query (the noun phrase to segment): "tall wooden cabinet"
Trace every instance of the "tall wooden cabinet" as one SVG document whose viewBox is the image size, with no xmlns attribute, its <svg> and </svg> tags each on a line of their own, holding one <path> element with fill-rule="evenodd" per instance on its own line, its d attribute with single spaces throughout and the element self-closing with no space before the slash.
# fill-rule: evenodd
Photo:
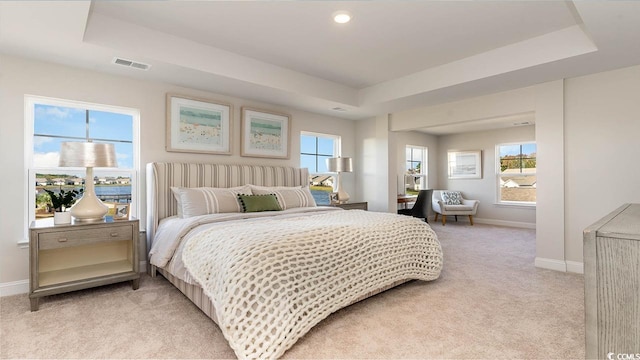
<svg viewBox="0 0 640 360">
<path fill-rule="evenodd" d="M 586 331 L 586 359 L 609 359 L 608 355 L 614 353 L 613 358 L 618 358 L 616 354 L 640 354 L 640 204 L 625 204 L 589 227 L 584 232 L 585 309 Z"/>
</svg>

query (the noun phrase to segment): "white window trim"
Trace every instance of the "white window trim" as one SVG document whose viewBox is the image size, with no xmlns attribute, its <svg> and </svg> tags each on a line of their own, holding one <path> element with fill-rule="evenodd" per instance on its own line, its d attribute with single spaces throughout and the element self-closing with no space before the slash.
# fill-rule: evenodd
<svg viewBox="0 0 640 360">
<path fill-rule="evenodd" d="M 406 169 L 406 163 L 410 160 L 406 158 L 406 149 L 409 148 L 418 149 L 422 151 L 422 156 L 423 158 L 419 174 L 407 174 L 405 169 L 404 177 L 405 175 L 405 181 L 407 176 L 419 177 L 423 179 L 421 183 L 421 190 L 428 189 L 428 170 L 427 172 L 428 164 L 428 147 L 424 146 L 407 144 L 405 147 L 405 159 L 404 166 Z M 403 183 L 403 193 L 407 191 Z"/>
<path fill-rule="evenodd" d="M 132 188 L 131 186 L 132 197 L 130 213 L 133 217 L 140 218 L 139 194 L 141 185 L 139 181 L 140 141 L 139 131 L 140 125 L 140 113 L 138 109 L 92 103 L 31 95 L 26 94 L 24 98 L 24 117 L 25 128 L 24 137 L 25 150 L 24 167 L 24 178 L 28 180 L 24 183 L 23 194 L 26 194 L 27 202 L 24 215 L 25 229 L 24 238 L 17 243 L 21 248 L 29 245 L 29 228 L 31 223 L 35 218 L 35 193 L 31 190 L 35 181 L 35 171 L 59 170 L 59 168 L 32 168 L 33 161 L 34 109 L 36 104 L 41 104 L 55 106 L 73 107 L 96 111 L 116 112 L 132 116 L 133 122 L 133 169 L 119 169 L 107 170 L 111 173 L 125 173 L 131 176 Z M 69 171 L 80 171 L 85 174 L 86 168 L 68 168 Z M 144 222 L 142 222 L 140 231 L 144 231 Z M 100 169 L 96 169 L 95 173 L 100 173 Z"/>
<path fill-rule="evenodd" d="M 495 157 L 496 165 L 495 163 L 496 175 L 495 177 L 496 185 L 495 201 L 494 205 L 502 207 L 517 208 L 529 209 L 536 208 L 537 202 L 508 201 L 500 200 L 501 187 L 500 186 L 500 176 L 504 174 L 499 173 L 501 168 L 500 159 L 500 147 L 503 146 L 515 145 L 534 144 L 538 144 L 534 141 L 522 141 L 524 142 L 519 142 L 501 143 L 496 145 L 495 150 Z M 510 176 L 525 177 L 523 176 L 536 175 L 537 177 L 537 170 L 535 173 L 519 174 L 510 175 Z"/>
</svg>

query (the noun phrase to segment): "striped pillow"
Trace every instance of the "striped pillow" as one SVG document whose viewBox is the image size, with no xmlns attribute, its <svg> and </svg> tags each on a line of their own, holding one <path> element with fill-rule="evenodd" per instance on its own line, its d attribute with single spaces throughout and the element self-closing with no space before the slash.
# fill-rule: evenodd
<svg viewBox="0 0 640 360">
<path fill-rule="evenodd" d="M 303 186 L 291 187 L 265 187 L 253 185 L 250 185 L 252 193 L 258 195 L 275 194 L 278 201 L 282 209 L 284 210 L 292 208 L 305 207 L 313 207 L 317 206 L 308 186 L 302 187 Z"/>
<path fill-rule="evenodd" d="M 178 217 L 185 218 L 208 214 L 223 213 L 242 212 L 242 209 L 236 197 L 238 194 L 251 195 L 251 188 L 247 185 L 243 186 L 230 188 L 214 188 L 206 187 L 192 188 L 170 187 L 178 203 Z"/>
</svg>

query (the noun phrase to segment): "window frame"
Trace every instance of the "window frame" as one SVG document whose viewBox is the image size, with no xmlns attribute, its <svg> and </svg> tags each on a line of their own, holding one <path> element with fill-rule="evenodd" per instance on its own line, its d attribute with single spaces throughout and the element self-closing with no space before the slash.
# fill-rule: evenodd
<svg viewBox="0 0 640 360">
<path fill-rule="evenodd" d="M 421 178 L 420 190 L 428 189 L 428 147 L 425 146 L 405 144 L 405 151 L 404 174 L 403 181 L 404 179 L 403 189 L 402 193 L 405 194 L 407 190 L 405 185 L 407 184 L 406 179 L 409 175 L 415 178 Z M 420 168 L 420 172 L 417 174 L 411 174 L 407 172 L 407 163 L 411 162 L 412 163 L 417 162 L 413 160 L 413 150 L 418 150 L 422 152 L 422 159 Z M 407 159 L 406 153 L 408 149 L 411 149 L 411 159 Z"/>
<path fill-rule="evenodd" d="M 501 188 L 500 184 L 501 176 L 506 175 L 501 173 L 500 147 L 507 146 L 532 144 L 536 145 L 536 154 L 537 152 L 537 145 L 536 141 L 522 141 L 520 142 L 513 142 L 496 144 L 495 149 L 495 166 L 496 170 L 495 185 L 496 185 L 495 204 L 502 206 L 512 207 L 535 208 L 537 204 L 537 201 L 533 202 L 521 201 L 506 201 L 501 199 Z M 537 181 L 537 165 L 536 168 L 536 172 L 523 174 L 509 174 L 509 176 L 522 177 L 534 175 Z M 537 161 L 537 155 L 536 157 L 536 163 Z M 537 186 L 536 191 L 537 193 Z"/>
<path fill-rule="evenodd" d="M 330 138 L 334 140 L 334 148 L 332 157 L 337 157 L 341 156 L 341 136 L 339 135 L 321 133 L 305 131 L 300 131 L 300 141 L 302 136 L 306 136 Z M 332 181 L 334 185 L 333 190 L 335 192 L 335 185 L 337 181 L 337 174 L 328 172 L 315 172 L 308 168 L 309 172 L 309 179 L 314 176 L 330 176 L 334 179 Z M 299 166 L 302 167 L 302 155 L 316 155 L 316 171 L 317 167 L 318 156 L 321 155 L 326 156 L 326 154 L 318 154 L 317 151 L 318 146 L 317 143 L 317 138 L 316 141 L 316 154 L 304 153 L 302 151 L 302 147 L 300 144 L 299 156 L 300 154 L 299 162 Z M 327 206 L 331 204 L 319 204 L 323 206 Z M 309 180 L 307 185 L 311 186 L 311 184 Z"/>
<path fill-rule="evenodd" d="M 317 137 L 332 138 L 334 141 L 334 153 L 331 157 L 337 157 L 341 156 L 341 136 L 339 135 L 320 133 L 315 132 L 301 131 L 299 136 L 309 136 L 319 138 Z M 319 155 L 326 156 L 326 154 L 318 154 L 317 145 L 317 139 L 316 142 L 316 153 L 303 153 L 300 146 L 299 155 L 312 155 L 316 157 L 316 171 L 317 169 L 317 161 Z M 336 175 L 331 173 L 316 172 L 309 170 L 309 175 Z M 299 165 L 302 166 L 300 157 Z"/>
<path fill-rule="evenodd" d="M 139 199 L 140 189 L 139 177 L 140 159 L 140 137 L 139 133 L 140 123 L 140 113 L 138 109 L 56 98 L 31 95 L 24 95 L 24 121 L 25 125 L 24 140 L 24 176 L 27 180 L 24 185 L 24 192 L 27 199 L 24 216 L 25 228 L 24 240 L 18 243 L 22 245 L 28 243 L 28 230 L 31 222 L 35 220 L 35 208 L 36 194 L 33 190 L 36 179 L 36 173 L 60 172 L 61 167 L 34 167 L 35 105 L 44 105 L 77 108 L 84 110 L 110 112 L 128 115 L 132 117 L 132 168 L 122 168 L 103 170 L 97 168 L 93 170 L 96 177 L 102 174 L 125 175 L 131 178 L 131 205 L 130 214 L 134 217 L 139 218 L 140 208 Z M 86 176 L 86 168 L 64 167 L 64 173 L 80 173 L 82 177 Z"/>
</svg>

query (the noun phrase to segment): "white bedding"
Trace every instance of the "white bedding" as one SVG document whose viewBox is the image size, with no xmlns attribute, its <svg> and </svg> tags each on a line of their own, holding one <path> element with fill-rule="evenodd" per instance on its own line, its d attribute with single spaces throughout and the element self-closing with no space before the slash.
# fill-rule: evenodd
<svg viewBox="0 0 640 360">
<path fill-rule="evenodd" d="M 320 207 L 292 209 L 276 213 L 220 214 L 185 219 L 167 218 L 159 226 L 151 253 L 151 264 L 164 268 L 186 281 L 198 283 L 212 300 L 220 328 L 239 358 L 278 358 L 312 327 L 327 316 L 367 294 L 401 280 L 411 279 L 434 280 L 439 276 L 442 265 L 442 252 L 435 234 L 427 224 L 418 219 L 391 214 Z"/>
<path fill-rule="evenodd" d="M 230 213 L 209 214 L 187 218 L 181 218 L 174 216 L 163 219 L 160 223 L 155 235 L 152 248 L 149 253 L 151 264 L 165 269 L 178 278 L 190 284 L 197 284 L 191 277 L 184 267 L 182 259 L 182 250 L 184 246 L 191 237 L 223 222 L 226 224 L 247 219 L 262 219 L 271 218 L 275 216 L 282 219 L 294 216 L 307 216 L 329 211 L 345 211 L 340 208 L 319 206 L 313 207 L 294 208 L 276 212 Z"/>
</svg>

